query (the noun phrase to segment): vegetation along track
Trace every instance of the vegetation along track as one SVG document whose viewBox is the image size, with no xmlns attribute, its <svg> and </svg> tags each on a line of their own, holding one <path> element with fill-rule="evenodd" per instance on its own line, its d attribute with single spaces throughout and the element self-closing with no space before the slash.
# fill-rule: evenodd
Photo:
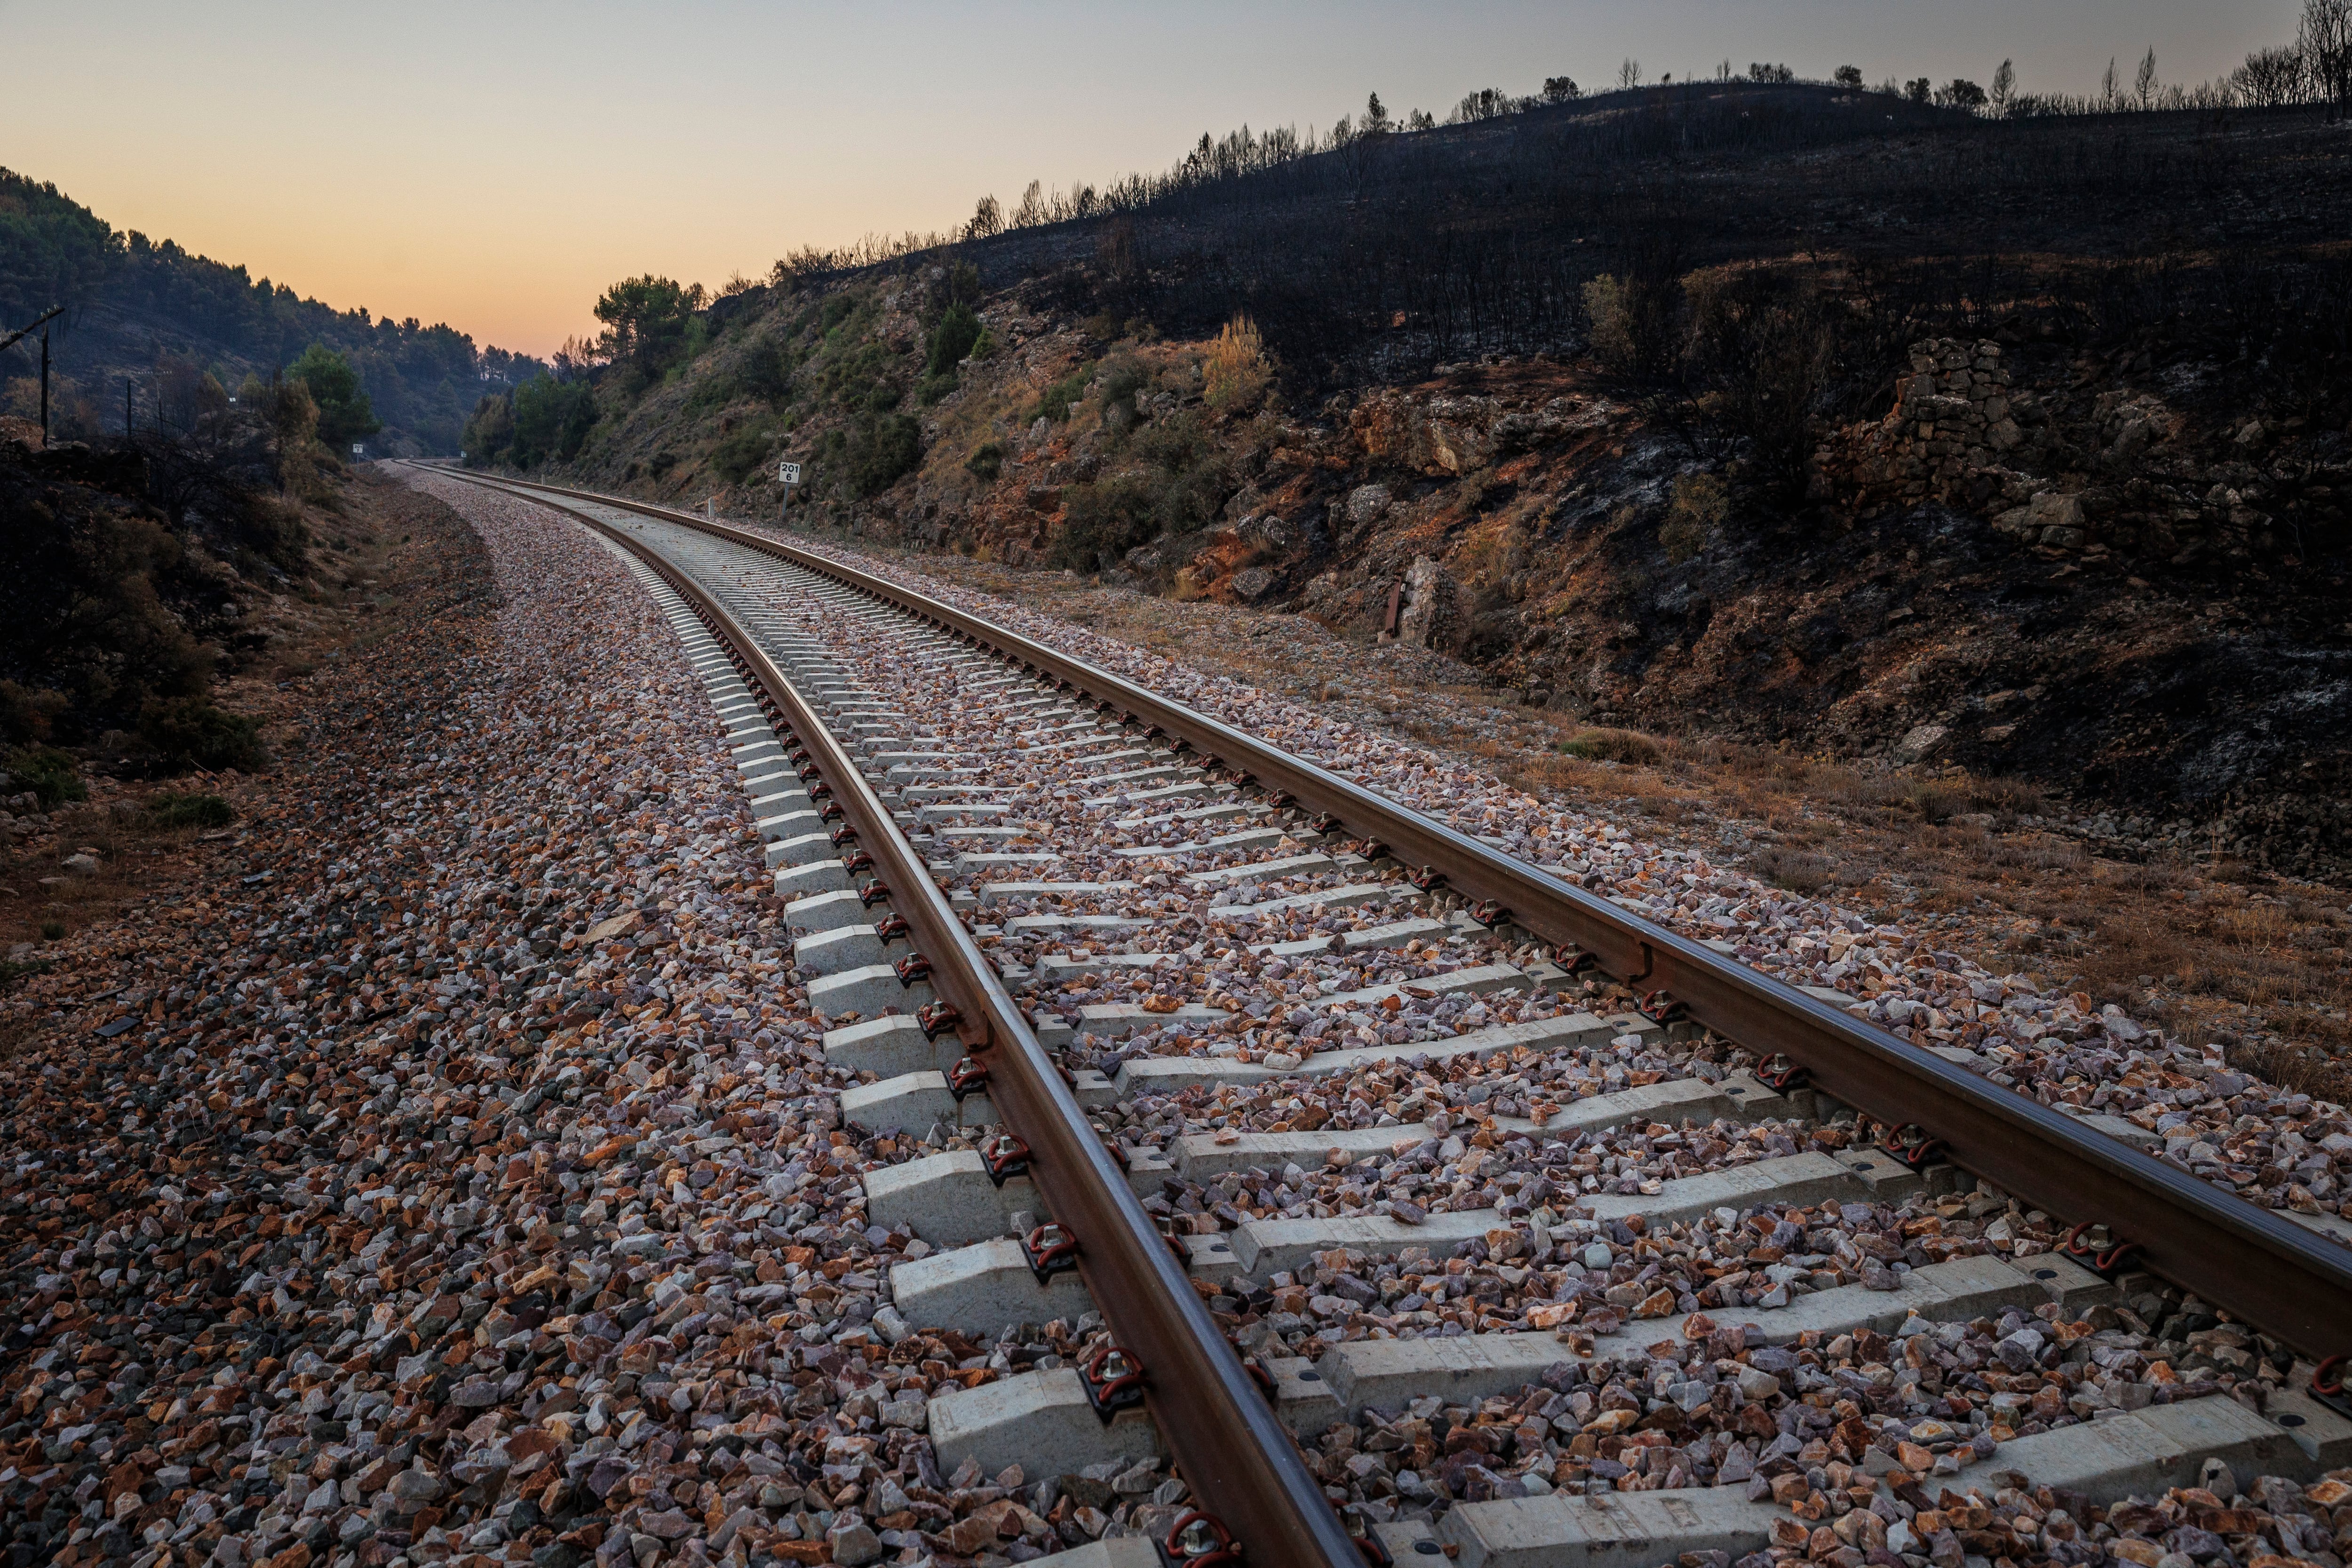
<svg viewBox="0 0 2352 1568">
<path fill-rule="evenodd" d="M 2352 1255 L 2336 1241 L 1849 1014 L 1843 994 L 1796 989 L 1344 777 L 1105 670 L 814 551 L 685 513 L 572 490 L 501 481 L 623 543 L 667 580 L 717 641 L 702 660 L 736 747 L 829 1057 L 871 1079 L 843 1101 L 848 1121 L 914 1135 L 927 1153 L 866 1175 L 868 1220 L 911 1229 L 928 1247 L 892 1270 L 885 1333 L 941 1329 L 1019 1350 L 1028 1371 L 932 1398 L 927 1424 L 941 1464 L 1110 1478 L 1140 1455 L 1171 1461 L 1167 1540 L 1087 1545 L 1093 1561 L 1214 1560 L 1228 1541 L 1262 1563 L 1444 1553 L 1467 1563 L 1660 1562 L 1686 1552 L 1943 1553 L 1979 1507 L 1939 1483 L 1998 1454 L 1995 1522 L 2060 1561 L 2095 1506 L 2180 1480 L 2210 1458 L 2284 1476 L 2352 1462 L 2352 1420 L 2324 1399 L 2352 1334 Z M 2267 1398 L 2228 1399 L 2162 1363 L 2168 1332 L 2294 1364 Z M 1994 1215 L 2059 1244 L 1997 1256 L 1975 1222 Z M 1227 1125 L 1272 1107 L 1273 1131 Z"/>
</svg>

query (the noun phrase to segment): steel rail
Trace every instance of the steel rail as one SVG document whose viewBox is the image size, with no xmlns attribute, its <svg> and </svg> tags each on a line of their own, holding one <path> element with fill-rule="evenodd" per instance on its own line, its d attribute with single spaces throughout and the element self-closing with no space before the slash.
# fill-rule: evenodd
<svg viewBox="0 0 2352 1568">
<path fill-rule="evenodd" d="M 1400 861 L 1547 942 L 1590 955 L 1601 969 L 1642 992 L 1677 1004 L 1688 1016 L 1767 1059 L 1784 1054 L 1822 1090 L 1888 1129 L 1921 1129 L 1939 1157 L 2042 1210 L 2080 1226 L 2099 1226 L 2141 1267 L 2322 1362 L 2352 1350 L 2352 1250 L 1982 1078 L 1807 994 L 1330 772 L 1117 675 L 888 580 L 759 533 L 652 504 L 530 481 L 506 481 L 613 506 L 699 531 L 826 576 L 1060 683 L 1255 784 L 1329 816 Z"/>
<path fill-rule="evenodd" d="M 1024 1014 L 863 773 L 789 678 L 710 593 L 658 549 L 604 521 L 538 496 L 528 496 L 615 541 L 658 574 L 733 652 L 747 675 L 772 700 L 852 830 L 929 970 L 927 983 L 953 1013 L 952 1030 L 987 1069 L 987 1089 L 1005 1128 L 1027 1144 L 1027 1173 L 1056 1222 L 1077 1240 L 1076 1267 L 1116 1341 L 1143 1369 L 1145 1401 L 1199 1510 L 1214 1517 L 1257 1564 L 1363 1568 L 1365 1558 L 1303 1459 L 1296 1442 L 1196 1291 L 1171 1241 L 1160 1233 Z M 437 469 L 488 489 L 511 489 L 512 482 Z"/>
</svg>

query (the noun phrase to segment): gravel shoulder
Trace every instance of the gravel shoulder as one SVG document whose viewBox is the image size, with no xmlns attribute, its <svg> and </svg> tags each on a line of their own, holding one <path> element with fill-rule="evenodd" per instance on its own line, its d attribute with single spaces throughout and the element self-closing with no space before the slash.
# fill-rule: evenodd
<svg viewBox="0 0 2352 1568">
<path fill-rule="evenodd" d="M 403 608 L 395 633 L 356 653 L 293 723 L 299 756 L 210 874 L 79 934 L 14 997 L 18 1041 L 0 1070 L 0 1206 L 9 1236 L 0 1332 L 0 1524 L 35 1558 L 120 1559 L 380 1564 L 519 1552 L 548 1568 L 663 1543 L 709 1531 L 774 1486 L 820 1538 L 855 1484 L 812 1489 L 772 1442 L 785 1400 L 825 1413 L 878 1377 L 855 1351 L 875 1310 L 856 1171 L 877 1152 L 838 1132 L 834 1088 L 768 935 L 766 882 L 719 729 L 656 608 L 613 552 L 540 511 L 438 483 L 447 590 Z M 748 1300 L 788 1314 L 747 1353 Z M 794 1363 L 802 1327 L 823 1350 L 824 1372 Z"/>
</svg>

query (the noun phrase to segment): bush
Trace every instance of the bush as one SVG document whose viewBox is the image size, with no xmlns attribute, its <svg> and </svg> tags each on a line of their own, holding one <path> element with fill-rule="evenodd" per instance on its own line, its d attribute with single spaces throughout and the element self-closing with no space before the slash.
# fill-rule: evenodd
<svg viewBox="0 0 2352 1568">
<path fill-rule="evenodd" d="M 1731 433 L 1748 438 L 1759 474 L 1769 483 L 1792 487 L 1800 482 L 1813 446 L 1810 424 L 1832 383 L 1841 351 L 1842 318 L 1806 280 L 1766 268 L 1695 270 L 1682 280 L 1691 317 L 1684 353 L 1686 372 L 1705 390 L 1704 403 Z"/>
<path fill-rule="evenodd" d="M 1158 489 L 1146 475 L 1128 473 L 1070 487 L 1065 493 L 1066 521 L 1049 552 L 1049 564 L 1087 571 L 1113 566 L 1125 552 L 1148 542 L 1157 534 Z"/>
<path fill-rule="evenodd" d="M 739 483 L 762 465 L 770 449 L 771 435 L 764 424 L 742 425 L 721 439 L 713 451 L 711 461 L 714 470 L 730 484 Z"/>
<path fill-rule="evenodd" d="M 946 310 L 932 334 L 926 368 L 931 375 L 954 375 L 959 363 L 969 354 L 982 335 L 982 326 L 976 315 L 968 305 L 957 302 Z"/>
<path fill-rule="evenodd" d="M 349 444 L 377 433 L 383 423 L 374 416 L 369 396 L 361 385 L 358 373 L 341 353 L 321 342 L 312 342 L 287 372 L 288 377 L 303 382 L 317 407 L 317 437 L 337 455 L 346 451 Z"/>
<path fill-rule="evenodd" d="M 1925 821 L 1939 824 L 1962 812 L 1967 803 L 1958 794 L 1939 784 L 1925 781 L 1913 781 L 1906 790 L 1906 801 Z"/>
<path fill-rule="evenodd" d="M 559 382 L 541 374 L 514 389 L 509 404 L 511 435 L 509 459 L 517 467 L 529 469 L 551 458 L 569 462 L 583 449 L 599 416 L 592 387 L 586 381 Z"/>
<path fill-rule="evenodd" d="M 52 941 L 61 940 L 67 933 L 67 928 L 64 922 L 52 920 L 44 921 L 39 929 L 43 939 Z"/>
<path fill-rule="evenodd" d="M 483 395 L 467 421 L 461 437 L 463 459 L 468 468 L 484 468 L 505 460 L 512 448 L 514 434 L 511 396 L 507 393 Z"/>
<path fill-rule="evenodd" d="M 993 483 L 1002 473 L 1006 450 L 1001 443 L 992 441 L 985 443 L 974 449 L 966 461 L 965 467 L 968 471 L 984 482 Z"/>
<path fill-rule="evenodd" d="M 1138 399 L 1151 383 L 1150 372 L 1139 358 L 1132 354 L 1122 354 L 1105 361 L 1097 378 L 1103 409 L 1107 416 L 1113 408 L 1124 408 L 1130 417 L 1135 414 Z"/>
<path fill-rule="evenodd" d="M 1584 284 L 1581 297 L 1590 323 L 1589 343 L 1592 352 L 1606 363 L 1622 368 L 1631 366 L 1635 357 L 1635 343 L 1629 292 L 1617 278 L 1603 273 Z"/>
<path fill-rule="evenodd" d="M 84 800 L 88 790 L 80 779 L 73 758 L 68 753 L 47 745 L 20 747 L 8 754 L 7 770 L 17 787 L 33 790 L 44 810 L 53 809 L 62 802 Z"/>
<path fill-rule="evenodd" d="M 1709 473 L 1685 475 L 1675 480 L 1667 519 L 1660 527 L 1658 539 L 1670 563 L 1679 564 L 1705 551 L 1728 513 L 1727 489 L 1721 479 Z"/>
<path fill-rule="evenodd" d="M 1075 404 L 1085 393 L 1096 374 L 1096 366 L 1086 365 L 1045 388 L 1031 418 L 1043 416 L 1056 424 L 1066 421 Z"/>
<path fill-rule="evenodd" d="M 937 403 L 954 391 L 959 384 L 955 373 L 925 375 L 916 385 L 916 397 L 919 405 L 928 407 Z"/>
<path fill-rule="evenodd" d="M 1264 352 L 1262 336 L 1247 316 L 1236 316 L 1212 343 L 1203 363 L 1204 399 L 1210 407 L 1221 413 L 1239 413 L 1255 405 L 1272 381 L 1272 366 Z"/>
<path fill-rule="evenodd" d="M 1559 744 L 1562 753 L 1582 758 L 1645 765 L 1658 762 L 1664 752 L 1655 739 L 1636 731 L 1609 728 L 1588 728 Z"/>
<path fill-rule="evenodd" d="M 1998 776 L 1970 780 L 1966 787 L 1970 808 L 2013 816 L 2048 815 L 2052 807 L 2044 793 L 2037 784 L 2021 779 Z"/>
<path fill-rule="evenodd" d="M 193 767 L 215 772 L 230 768 L 255 772 L 266 763 L 266 755 L 258 741 L 259 721 L 221 710 L 203 696 L 150 702 L 141 713 L 140 736 L 155 753 L 162 773 L 179 773 Z"/>
<path fill-rule="evenodd" d="M 70 700 L 64 693 L 51 689 L 26 688 L 12 680 L 0 679 L 0 742 L 38 742 L 49 737 L 55 720 L 70 710 Z"/>
<path fill-rule="evenodd" d="M 836 461 L 838 477 L 855 498 L 863 499 L 877 494 L 919 465 L 921 459 L 920 427 L 917 420 L 906 415 L 887 414 L 868 416 L 846 435 L 837 431 L 831 433 L 830 447 Z"/>
<path fill-rule="evenodd" d="M 166 791 L 151 799 L 147 807 L 148 819 L 155 826 L 170 828 L 215 828 L 225 826 L 236 820 L 236 811 L 227 801 L 215 795 L 185 795 Z"/>
<path fill-rule="evenodd" d="M 1069 488 L 1064 495 L 1068 517 L 1050 555 L 1054 564 L 1090 570 L 1097 562 L 1108 564 L 1129 550 L 1160 536 L 1193 531 L 1211 524 L 1233 488 L 1230 471 L 1201 416 L 1187 412 L 1154 423 L 1136 434 L 1130 451 L 1145 467 Z"/>
<path fill-rule="evenodd" d="M 745 395 L 779 405 L 789 397 L 793 387 L 792 369 L 782 346 L 772 342 L 763 342 L 754 345 L 741 356 L 737 368 L 737 384 Z"/>
</svg>

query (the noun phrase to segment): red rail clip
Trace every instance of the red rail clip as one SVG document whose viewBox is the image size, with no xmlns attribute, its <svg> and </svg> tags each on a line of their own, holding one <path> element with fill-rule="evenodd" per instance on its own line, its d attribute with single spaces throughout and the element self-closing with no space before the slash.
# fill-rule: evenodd
<svg viewBox="0 0 2352 1568">
<path fill-rule="evenodd" d="M 891 967 L 903 986 L 910 988 L 919 982 L 927 978 L 933 972 L 930 961 L 923 954 L 917 952 L 898 960 Z"/>
<path fill-rule="evenodd" d="M 1467 910 L 1471 919 L 1481 926 L 1490 930 L 1508 922 L 1512 912 L 1496 900 L 1486 900 Z"/>
<path fill-rule="evenodd" d="M 877 939 L 885 943 L 908 938 L 911 928 L 905 915 L 894 911 L 874 924 L 874 931 Z"/>
<path fill-rule="evenodd" d="M 1024 1140 L 1008 1133 L 999 1133 L 982 1142 L 979 1149 L 985 1171 L 994 1185 L 1001 1187 L 1010 1176 L 1025 1173 L 1029 1168 L 1031 1151 Z"/>
<path fill-rule="evenodd" d="M 1341 1511 L 1341 1522 L 1368 1568 L 1393 1568 L 1393 1559 L 1379 1538 L 1370 1520 L 1353 1507 Z"/>
<path fill-rule="evenodd" d="M 1089 1402 L 1101 1423 L 1107 1426 L 1118 1411 L 1141 1404 L 1145 1395 L 1145 1377 L 1143 1364 L 1125 1347 L 1114 1344 L 1102 1347 L 1081 1364 L 1082 1379 Z"/>
<path fill-rule="evenodd" d="M 989 1072 L 988 1065 L 973 1056 L 966 1055 L 959 1059 L 947 1073 L 947 1083 L 954 1099 L 960 1103 L 970 1094 L 985 1087 Z"/>
<path fill-rule="evenodd" d="M 871 853 L 862 848 L 857 848 L 852 852 L 843 855 L 842 861 L 845 871 L 853 876 L 860 871 L 870 870 L 875 864 Z"/>
<path fill-rule="evenodd" d="M 1204 1511 L 1192 1509 L 1180 1517 L 1157 1543 L 1164 1568 L 1240 1568 L 1243 1559 L 1241 1545 L 1218 1518 Z"/>
<path fill-rule="evenodd" d="M 830 830 L 830 839 L 836 848 L 845 845 L 857 842 L 858 837 L 855 828 L 845 822 Z"/>
<path fill-rule="evenodd" d="M 1917 1123 L 1910 1123 L 1889 1131 L 1880 1142 L 1880 1147 L 1912 1171 L 1921 1171 L 1941 1159 L 1948 1148 L 1943 1141 L 1933 1137 Z"/>
<path fill-rule="evenodd" d="M 1328 811 L 1317 815 L 1308 824 L 1309 831 L 1318 837 L 1328 836 L 1339 830 L 1342 826 L 1340 819 Z"/>
<path fill-rule="evenodd" d="M 1407 871 L 1407 879 L 1415 888 L 1424 892 L 1433 891 L 1446 883 L 1446 875 L 1433 867 L 1425 867 Z"/>
<path fill-rule="evenodd" d="M 2095 1222 L 2084 1222 L 2074 1228 L 2060 1249 L 2062 1254 L 2105 1278 L 2112 1279 L 2131 1268 L 2141 1248 L 2137 1242 L 2116 1240 L 2110 1234 L 2105 1245 L 2095 1244 L 2085 1239 L 2086 1234 L 2095 1227 Z M 2099 1230 L 2105 1231 L 2105 1226 L 2096 1226 Z"/>
<path fill-rule="evenodd" d="M 1182 1238 L 1187 1232 L 1179 1232 L 1180 1220 L 1174 1214 L 1155 1214 L 1150 1215 L 1154 1226 L 1163 1237 L 1180 1266 L 1190 1268 L 1190 1253 Z M 1126 1165 L 1126 1158 L 1121 1156 L 1121 1164 Z"/>
<path fill-rule="evenodd" d="M 1672 998 L 1662 989 L 1643 994 L 1637 1000 L 1637 1010 L 1647 1019 L 1662 1026 L 1670 1023 L 1682 1014 L 1684 1004 Z"/>
<path fill-rule="evenodd" d="M 1777 1093 L 1786 1093 L 1806 1086 L 1810 1078 L 1808 1069 L 1795 1063 L 1784 1053 L 1780 1053 L 1756 1067 L 1753 1073 L 1759 1081 Z"/>
<path fill-rule="evenodd" d="M 858 892 L 861 904 L 868 908 L 889 898 L 889 889 L 886 884 L 877 880 L 869 883 Z"/>
<path fill-rule="evenodd" d="M 1022 1241 L 1024 1256 L 1032 1272 L 1041 1286 L 1048 1284 L 1054 1275 L 1074 1269 L 1076 1265 L 1078 1246 L 1076 1238 L 1061 1224 L 1049 1221 L 1035 1226 Z"/>
<path fill-rule="evenodd" d="M 934 1002 L 919 1009 L 915 1016 L 928 1041 L 935 1040 L 942 1034 L 955 1031 L 961 1021 L 960 1011 L 946 1002 Z"/>
<path fill-rule="evenodd" d="M 2347 1355 L 2337 1354 L 2323 1360 L 2315 1370 L 2308 1390 L 2312 1396 L 2345 1416 L 2352 1418 L 2352 1393 L 2345 1388 L 2342 1373 L 2347 1360 Z"/>
</svg>

